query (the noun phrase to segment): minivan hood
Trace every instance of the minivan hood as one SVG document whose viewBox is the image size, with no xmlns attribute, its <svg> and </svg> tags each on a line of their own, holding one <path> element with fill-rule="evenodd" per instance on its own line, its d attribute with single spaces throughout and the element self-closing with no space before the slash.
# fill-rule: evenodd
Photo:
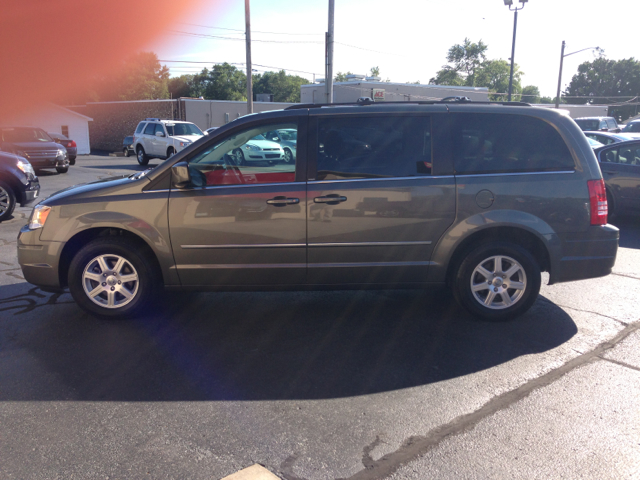
<svg viewBox="0 0 640 480">
<path fill-rule="evenodd" d="M 133 180 L 126 175 L 120 175 L 99 180 L 89 183 L 79 184 L 57 191 L 44 200 L 39 203 L 52 206 L 58 204 L 63 204 L 74 203 L 70 201 L 72 197 L 77 199 L 84 198 L 88 196 L 95 197 L 101 196 L 100 191 L 108 192 L 112 188 L 130 184 Z"/>
</svg>

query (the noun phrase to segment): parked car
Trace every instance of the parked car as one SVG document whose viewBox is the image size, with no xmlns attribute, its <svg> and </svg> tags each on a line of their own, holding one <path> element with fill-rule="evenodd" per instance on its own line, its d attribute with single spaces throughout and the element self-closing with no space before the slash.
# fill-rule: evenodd
<svg viewBox="0 0 640 480">
<path fill-rule="evenodd" d="M 33 201 L 39 195 L 40 187 L 39 181 L 31 164 L 24 158 L 10 153 L 0 152 L 0 222 L 5 220 L 10 217 L 16 205 L 25 206 Z"/>
<path fill-rule="evenodd" d="M 133 147 L 136 153 L 138 162 L 141 166 L 148 164 L 150 158 L 157 158 L 166 159 L 179 152 L 204 136 L 204 133 L 194 124 L 190 122 L 186 122 L 170 120 L 162 120 L 158 118 L 148 118 L 139 123 L 134 134 Z"/>
<path fill-rule="evenodd" d="M 125 157 L 129 157 L 130 155 L 135 154 L 135 152 L 133 144 L 134 137 L 132 136 L 128 136 L 124 138 L 123 143 L 123 154 Z"/>
<path fill-rule="evenodd" d="M 587 137 L 587 139 L 590 145 L 593 149 L 598 148 L 604 145 L 604 144 L 600 142 L 589 137 Z"/>
<path fill-rule="evenodd" d="M 633 139 L 632 137 L 623 133 L 615 133 L 592 131 L 585 131 L 584 133 L 587 137 L 596 141 L 603 145 L 608 145 L 614 143 L 625 141 Z"/>
<path fill-rule="evenodd" d="M 283 148 L 276 142 L 268 140 L 261 134 L 259 134 L 249 140 L 240 147 L 233 150 L 233 154 L 236 160 L 239 165 L 245 165 L 250 162 L 263 162 L 267 161 L 274 162 L 284 160 L 285 157 Z"/>
<path fill-rule="evenodd" d="M 581 117 L 574 120 L 583 131 L 601 131 L 619 133 L 621 130 L 616 121 L 614 117 Z"/>
<path fill-rule="evenodd" d="M 52 132 L 48 132 L 49 136 L 57 143 L 62 145 L 66 148 L 70 166 L 71 165 L 75 165 L 77 154 L 77 146 L 76 142 L 70 139 L 64 135 L 60 133 Z"/>
<path fill-rule="evenodd" d="M 549 271 L 549 284 L 609 275 L 615 262 L 620 231 L 608 223 L 605 185 L 594 153 L 573 120 L 555 110 L 508 103 L 503 105 L 466 101 L 439 102 L 369 103 L 346 105 L 297 105 L 281 110 L 245 116 L 226 125 L 151 170 L 64 190 L 39 203 L 18 238 L 18 260 L 27 281 L 50 291 L 67 287 L 79 306 L 98 317 L 117 318 L 134 316 L 154 305 L 160 289 L 265 290 L 386 288 L 427 288 L 450 285 L 458 302 L 474 315 L 491 320 L 508 320 L 526 312 L 538 297 L 542 271 Z M 236 162 L 235 149 L 247 152 L 256 137 L 278 130 L 295 130 L 302 147 L 294 162 Z M 349 132 L 350 142 L 335 132 Z"/>
<path fill-rule="evenodd" d="M 35 170 L 46 168 L 55 168 L 58 173 L 67 173 L 69 166 L 69 160 L 66 148 L 56 143 L 44 130 L 34 127 L 18 127 L 9 126 L 0 128 L 1 141 L 0 146 L 0 150 L 18 155 L 27 159 Z"/>
<path fill-rule="evenodd" d="M 287 163 L 295 162 L 297 143 L 297 130 L 293 129 L 284 129 L 280 130 L 276 130 L 266 133 L 265 136 L 268 140 L 278 143 L 283 148 L 284 154 L 283 160 Z"/>
<path fill-rule="evenodd" d="M 205 133 L 208 135 L 212 133 L 220 127 L 211 127 L 207 129 L 206 128 Z"/>
<path fill-rule="evenodd" d="M 640 120 L 634 120 L 629 122 L 622 128 L 621 133 L 629 137 L 636 138 L 640 138 Z"/>
<path fill-rule="evenodd" d="M 601 147 L 595 150 L 605 182 L 609 211 L 613 214 L 640 214 L 640 140 L 633 140 L 613 144 Z"/>
</svg>

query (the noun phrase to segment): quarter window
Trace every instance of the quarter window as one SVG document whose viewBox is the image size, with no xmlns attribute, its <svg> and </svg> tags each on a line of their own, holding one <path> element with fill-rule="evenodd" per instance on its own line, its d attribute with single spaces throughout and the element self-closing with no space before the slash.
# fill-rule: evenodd
<svg viewBox="0 0 640 480">
<path fill-rule="evenodd" d="M 243 185 L 291 182 L 295 181 L 295 171 L 297 148 L 297 123 L 282 123 L 249 128 L 224 139 L 195 155 L 189 162 L 191 168 L 196 170 L 206 178 L 206 185 Z M 274 131 L 285 131 L 291 140 L 278 142 L 272 140 L 267 134 Z"/>
<path fill-rule="evenodd" d="M 456 114 L 453 146 L 455 170 L 457 174 L 480 174 L 575 170 L 575 164 L 570 152 L 562 138 L 554 128 L 540 119 L 520 115 L 486 114 Z"/>
<path fill-rule="evenodd" d="M 318 124 L 317 167 L 317 180 L 372 178 L 422 176 L 431 174 L 432 166 L 431 143 L 431 126 L 429 117 L 411 116 L 359 117 L 319 118 Z"/>
</svg>

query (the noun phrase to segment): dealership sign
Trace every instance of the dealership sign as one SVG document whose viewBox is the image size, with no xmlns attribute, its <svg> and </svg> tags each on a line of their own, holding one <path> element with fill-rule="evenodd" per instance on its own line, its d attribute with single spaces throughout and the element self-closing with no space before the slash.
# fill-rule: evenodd
<svg viewBox="0 0 640 480">
<path fill-rule="evenodd" d="M 376 101 L 384 101 L 385 99 L 385 90 L 383 89 L 373 89 L 373 100 Z"/>
</svg>

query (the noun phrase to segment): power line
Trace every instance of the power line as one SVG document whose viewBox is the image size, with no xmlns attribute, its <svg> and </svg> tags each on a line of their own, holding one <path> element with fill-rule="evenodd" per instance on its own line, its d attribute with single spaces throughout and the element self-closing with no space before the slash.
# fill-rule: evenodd
<svg viewBox="0 0 640 480">
<path fill-rule="evenodd" d="M 159 62 L 168 63 L 177 63 L 200 64 L 218 65 L 220 64 L 227 63 L 231 65 L 247 65 L 243 62 L 232 62 L 234 63 L 226 62 L 221 62 L 199 61 L 171 60 L 159 60 Z M 252 65 L 260 67 L 276 69 L 301 73 L 306 73 L 312 75 L 319 75 L 318 73 L 299 70 L 281 67 L 262 65 L 253 63 L 255 64 Z"/>
<path fill-rule="evenodd" d="M 258 33 L 280 35 L 305 36 L 324 36 L 324 33 L 297 33 L 281 32 L 277 32 L 257 31 L 253 30 L 252 33 Z M 243 34 L 245 33 L 244 30 L 224 28 L 222 27 L 216 27 L 203 25 L 195 24 L 180 22 L 181 24 L 211 29 L 216 29 L 239 32 Z"/>
<path fill-rule="evenodd" d="M 227 37 L 219 35 L 212 35 L 199 33 L 179 31 L 177 30 L 173 30 L 169 33 L 186 36 L 191 36 L 199 38 L 214 39 L 225 40 L 240 41 L 244 42 L 246 40 L 243 38 Z M 252 39 L 252 42 L 266 43 L 289 44 L 325 44 L 321 41 L 307 41 L 273 40 L 268 40 Z"/>
</svg>

